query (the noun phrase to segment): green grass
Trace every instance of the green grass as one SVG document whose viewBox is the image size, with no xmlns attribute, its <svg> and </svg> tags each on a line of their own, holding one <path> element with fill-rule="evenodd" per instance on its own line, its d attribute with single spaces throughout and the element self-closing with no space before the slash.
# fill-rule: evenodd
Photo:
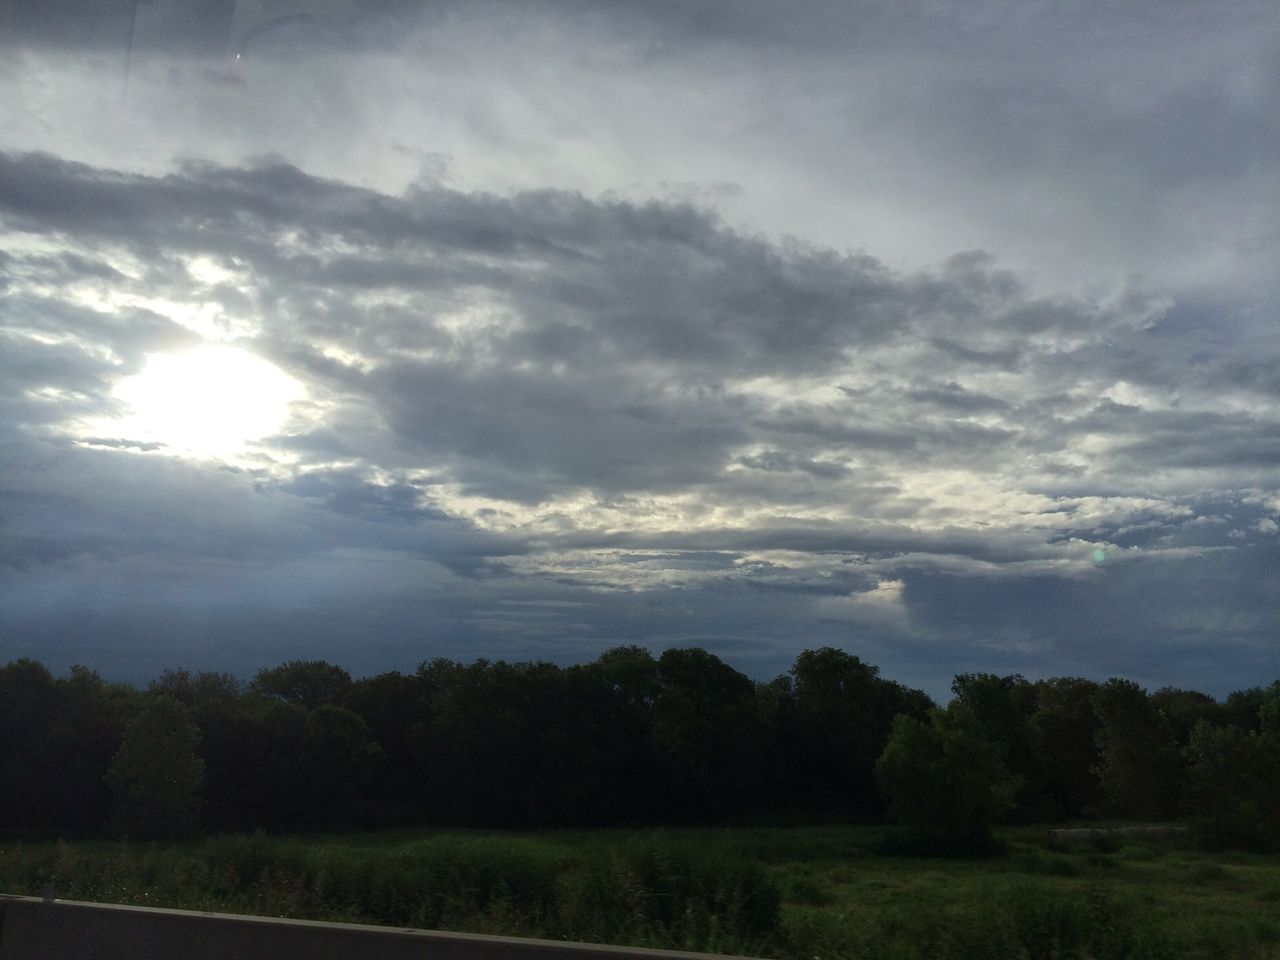
<svg viewBox="0 0 1280 960">
<path fill-rule="evenodd" d="M 533 834 L 397 831 L 369 834 L 271 838 L 260 835 L 211 838 L 184 845 L 129 845 L 111 842 L 7 844 L 0 848 L 0 891 L 37 894 L 50 882 L 60 897 L 689 949 L 813 960 L 951 958 L 1131 958 L 1280 960 L 1280 857 L 1201 853 L 1182 838 L 1129 838 L 1107 844 L 1054 845 L 1043 828 L 1006 830 L 1006 854 L 974 860 L 886 856 L 886 831 L 869 827 L 822 826 L 651 831 L 550 831 Z"/>
</svg>

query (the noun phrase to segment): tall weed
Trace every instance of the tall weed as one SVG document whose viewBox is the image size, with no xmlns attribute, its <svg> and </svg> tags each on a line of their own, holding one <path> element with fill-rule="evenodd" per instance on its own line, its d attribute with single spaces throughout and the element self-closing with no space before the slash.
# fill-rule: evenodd
<svg viewBox="0 0 1280 960">
<path fill-rule="evenodd" d="M 730 851 L 677 843 L 664 834 L 633 836 L 617 844 L 565 849 L 524 837 L 441 835 L 387 849 L 358 849 L 255 835 L 217 837 L 181 846 L 110 844 L 16 844 L 0 850 L 0 890 L 37 895 L 52 887 L 58 897 L 441 929 L 456 929 L 596 942 L 622 942 L 703 950 L 758 949 L 778 933 L 781 895 L 760 866 Z"/>
</svg>

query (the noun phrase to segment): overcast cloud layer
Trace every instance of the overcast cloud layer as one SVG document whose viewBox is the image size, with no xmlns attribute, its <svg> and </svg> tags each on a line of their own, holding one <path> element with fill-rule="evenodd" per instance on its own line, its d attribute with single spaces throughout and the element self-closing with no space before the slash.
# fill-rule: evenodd
<svg viewBox="0 0 1280 960">
<path fill-rule="evenodd" d="M 803 647 L 836 644 L 939 696 L 960 670 L 1130 677 L 1224 693 L 1280 674 L 1280 273 L 1280 20 L 1268 6 L 1159 3 L 1124 7 L 972 3 L 959 15 L 910 6 L 472 4 L 366 16 L 336 44 L 309 36 L 244 53 L 182 49 L 155 23 L 142 22 L 126 85 L 121 52 L 67 29 L 11 45 L 0 65 L 0 660 L 23 655 L 139 680 L 176 665 L 248 672 L 290 657 L 325 657 L 364 674 L 439 655 L 582 661 L 615 644 L 702 645 L 759 678 L 779 673 Z M 161 356 L 215 341 L 265 357 L 302 386 L 284 428 L 234 456 L 199 458 L 131 433 L 119 385 Z"/>
</svg>

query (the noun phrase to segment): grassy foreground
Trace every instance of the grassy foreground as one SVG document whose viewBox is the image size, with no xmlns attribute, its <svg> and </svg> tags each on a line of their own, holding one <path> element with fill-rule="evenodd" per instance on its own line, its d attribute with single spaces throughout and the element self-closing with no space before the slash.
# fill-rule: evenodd
<svg viewBox="0 0 1280 960">
<path fill-rule="evenodd" d="M 225 836 L 174 846 L 101 842 L 0 844 L 0 892 L 38 894 L 49 883 L 64 898 L 679 948 L 806 960 L 946 958 L 1250 958 L 1280 960 L 1280 857 L 1201 854 L 1181 839 L 1156 839 L 1055 848 L 1046 830 L 1007 831 L 1008 854 L 979 861 L 884 856 L 885 833 L 877 828 L 831 826 L 769 829 L 550 832 L 534 834 L 396 832 L 316 837 Z"/>
</svg>

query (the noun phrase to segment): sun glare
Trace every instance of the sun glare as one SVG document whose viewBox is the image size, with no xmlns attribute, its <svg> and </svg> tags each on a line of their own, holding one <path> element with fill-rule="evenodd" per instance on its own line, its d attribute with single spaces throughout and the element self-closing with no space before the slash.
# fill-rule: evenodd
<svg viewBox="0 0 1280 960">
<path fill-rule="evenodd" d="M 131 441 L 162 444 L 167 450 L 205 457 L 227 457 L 242 452 L 249 443 L 280 431 L 288 416 L 290 403 L 303 395 L 303 387 L 277 366 L 244 350 L 226 346 L 207 346 L 180 353 L 150 355 L 142 372 L 120 381 L 113 393 L 130 408 L 128 415 L 112 424 L 112 433 Z"/>
</svg>

